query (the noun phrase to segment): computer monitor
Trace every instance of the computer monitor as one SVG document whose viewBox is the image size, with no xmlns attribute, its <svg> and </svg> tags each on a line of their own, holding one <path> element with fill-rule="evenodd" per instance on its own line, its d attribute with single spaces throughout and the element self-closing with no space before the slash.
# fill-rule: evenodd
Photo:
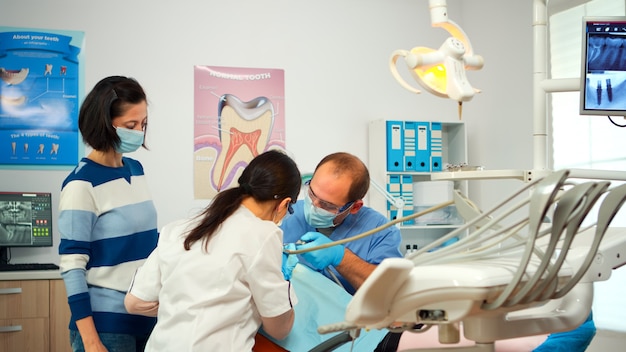
<svg viewBox="0 0 626 352">
<path fill-rule="evenodd" d="M 582 59 L 581 64 L 580 115 L 626 116 L 626 16 L 614 16 L 610 17 L 583 17 Z"/>
<path fill-rule="evenodd" d="M 39 192 L 0 192 L 0 262 L 8 262 L 9 258 L 8 251 L 8 247 L 49 247 L 53 245 L 52 215 L 52 200 L 51 193 Z"/>
</svg>

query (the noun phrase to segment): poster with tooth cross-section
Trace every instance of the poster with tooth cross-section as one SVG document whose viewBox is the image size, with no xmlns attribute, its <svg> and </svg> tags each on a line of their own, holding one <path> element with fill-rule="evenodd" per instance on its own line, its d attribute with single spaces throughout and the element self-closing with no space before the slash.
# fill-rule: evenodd
<svg viewBox="0 0 626 352">
<path fill-rule="evenodd" d="M 82 145 L 79 140 L 78 123 L 79 104 L 81 98 L 83 70 L 82 51 L 84 44 L 84 32 L 6 27 L 0 27 L 0 168 L 47 168 L 71 168 L 76 165 Z"/>
<path fill-rule="evenodd" d="M 194 199 L 212 199 L 219 191 L 237 186 L 237 181 L 243 170 L 254 157 L 270 149 L 285 150 L 285 110 L 284 87 L 284 69 L 244 68 L 212 66 L 204 66 L 196 65 L 194 69 Z"/>
</svg>

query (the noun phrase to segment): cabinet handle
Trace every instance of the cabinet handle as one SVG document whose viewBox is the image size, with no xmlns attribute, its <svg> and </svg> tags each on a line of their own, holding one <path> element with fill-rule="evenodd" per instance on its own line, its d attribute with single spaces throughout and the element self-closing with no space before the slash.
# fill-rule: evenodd
<svg viewBox="0 0 626 352">
<path fill-rule="evenodd" d="M 0 326 L 0 333 L 13 332 L 22 331 L 22 326 L 20 325 L 15 325 L 13 326 Z"/>
<path fill-rule="evenodd" d="M 17 294 L 22 293 L 22 288 L 18 287 L 19 288 L 8 288 L 0 289 L 0 294 Z"/>
</svg>

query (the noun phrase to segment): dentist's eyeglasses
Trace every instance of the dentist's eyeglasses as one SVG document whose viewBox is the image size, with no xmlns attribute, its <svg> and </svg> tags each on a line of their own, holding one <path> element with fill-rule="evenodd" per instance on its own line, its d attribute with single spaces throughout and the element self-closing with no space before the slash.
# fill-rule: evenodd
<svg viewBox="0 0 626 352">
<path fill-rule="evenodd" d="M 339 206 L 327 201 L 323 200 L 316 196 L 310 185 L 310 179 L 305 184 L 308 189 L 308 195 L 311 199 L 314 205 L 331 213 L 338 214 L 342 213 L 351 207 L 354 203 L 354 201 L 351 201 L 342 206 Z"/>
</svg>

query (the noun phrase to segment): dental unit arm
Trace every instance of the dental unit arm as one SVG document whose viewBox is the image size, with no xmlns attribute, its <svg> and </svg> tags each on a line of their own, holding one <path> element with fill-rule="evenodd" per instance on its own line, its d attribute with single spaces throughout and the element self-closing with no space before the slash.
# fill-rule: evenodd
<svg viewBox="0 0 626 352">
<path fill-rule="evenodd" d="M 344 322 L 317 328 L 320 333 L 365 329 L 414 330 L 416 324 L 439 328 L 439 342 L 450 345 L 445 350 L 495 351 L 495 341 L 505 339 L 571 330 L 580 325 L 589 315 L 592 303 L 594 282 L 608 280 L 612 270 L 626 264 L 626 228 L 608 228 L 612 220 L 626 200 L 626 184 L 612 188 L 609 181 L 591 181 L 578 184 L 572 183 L 568 170 L 562 170 L 535 181 L 489 211 L 484 213 L 464 203 L 463 197 L 454 196 L 463 216 L 472 215 L 463 226 L 406 258 L 390 258 L 382 261 L 355 294 L 346 309 Z M 460 241 L 435 251 L 428 251 L 463 231 L 469 231 Z M 581 225 L 596 204 L 600 204 L 595 225 L 585 227 Z M 522 202 L 510 206 L 512 198 L 532 187 L 532 194 Z M 527 216 L 503 225 L 519 209 L 527 209 Z M 453 346 L 459 341 L 461 332 L 467 339 L 476 342 L 473 346 Z M 550 209 L 554 209 L 552 222 L 548 225 L 543 221 Z M 507 205 L 507 211 L 496 217 L 491 216 Z"/>
<path fill-rule="evenodd" d="M 393 196 L 379 184 L 372 179 L 370 179 L 370 183 L 378 192 L 382 194 L 391 205 L 397 209 L 397 218 L 403 218 L 403 211 L 405 204 L 405 200 L 401 197 L 395 197 Z"/>
</svg>

